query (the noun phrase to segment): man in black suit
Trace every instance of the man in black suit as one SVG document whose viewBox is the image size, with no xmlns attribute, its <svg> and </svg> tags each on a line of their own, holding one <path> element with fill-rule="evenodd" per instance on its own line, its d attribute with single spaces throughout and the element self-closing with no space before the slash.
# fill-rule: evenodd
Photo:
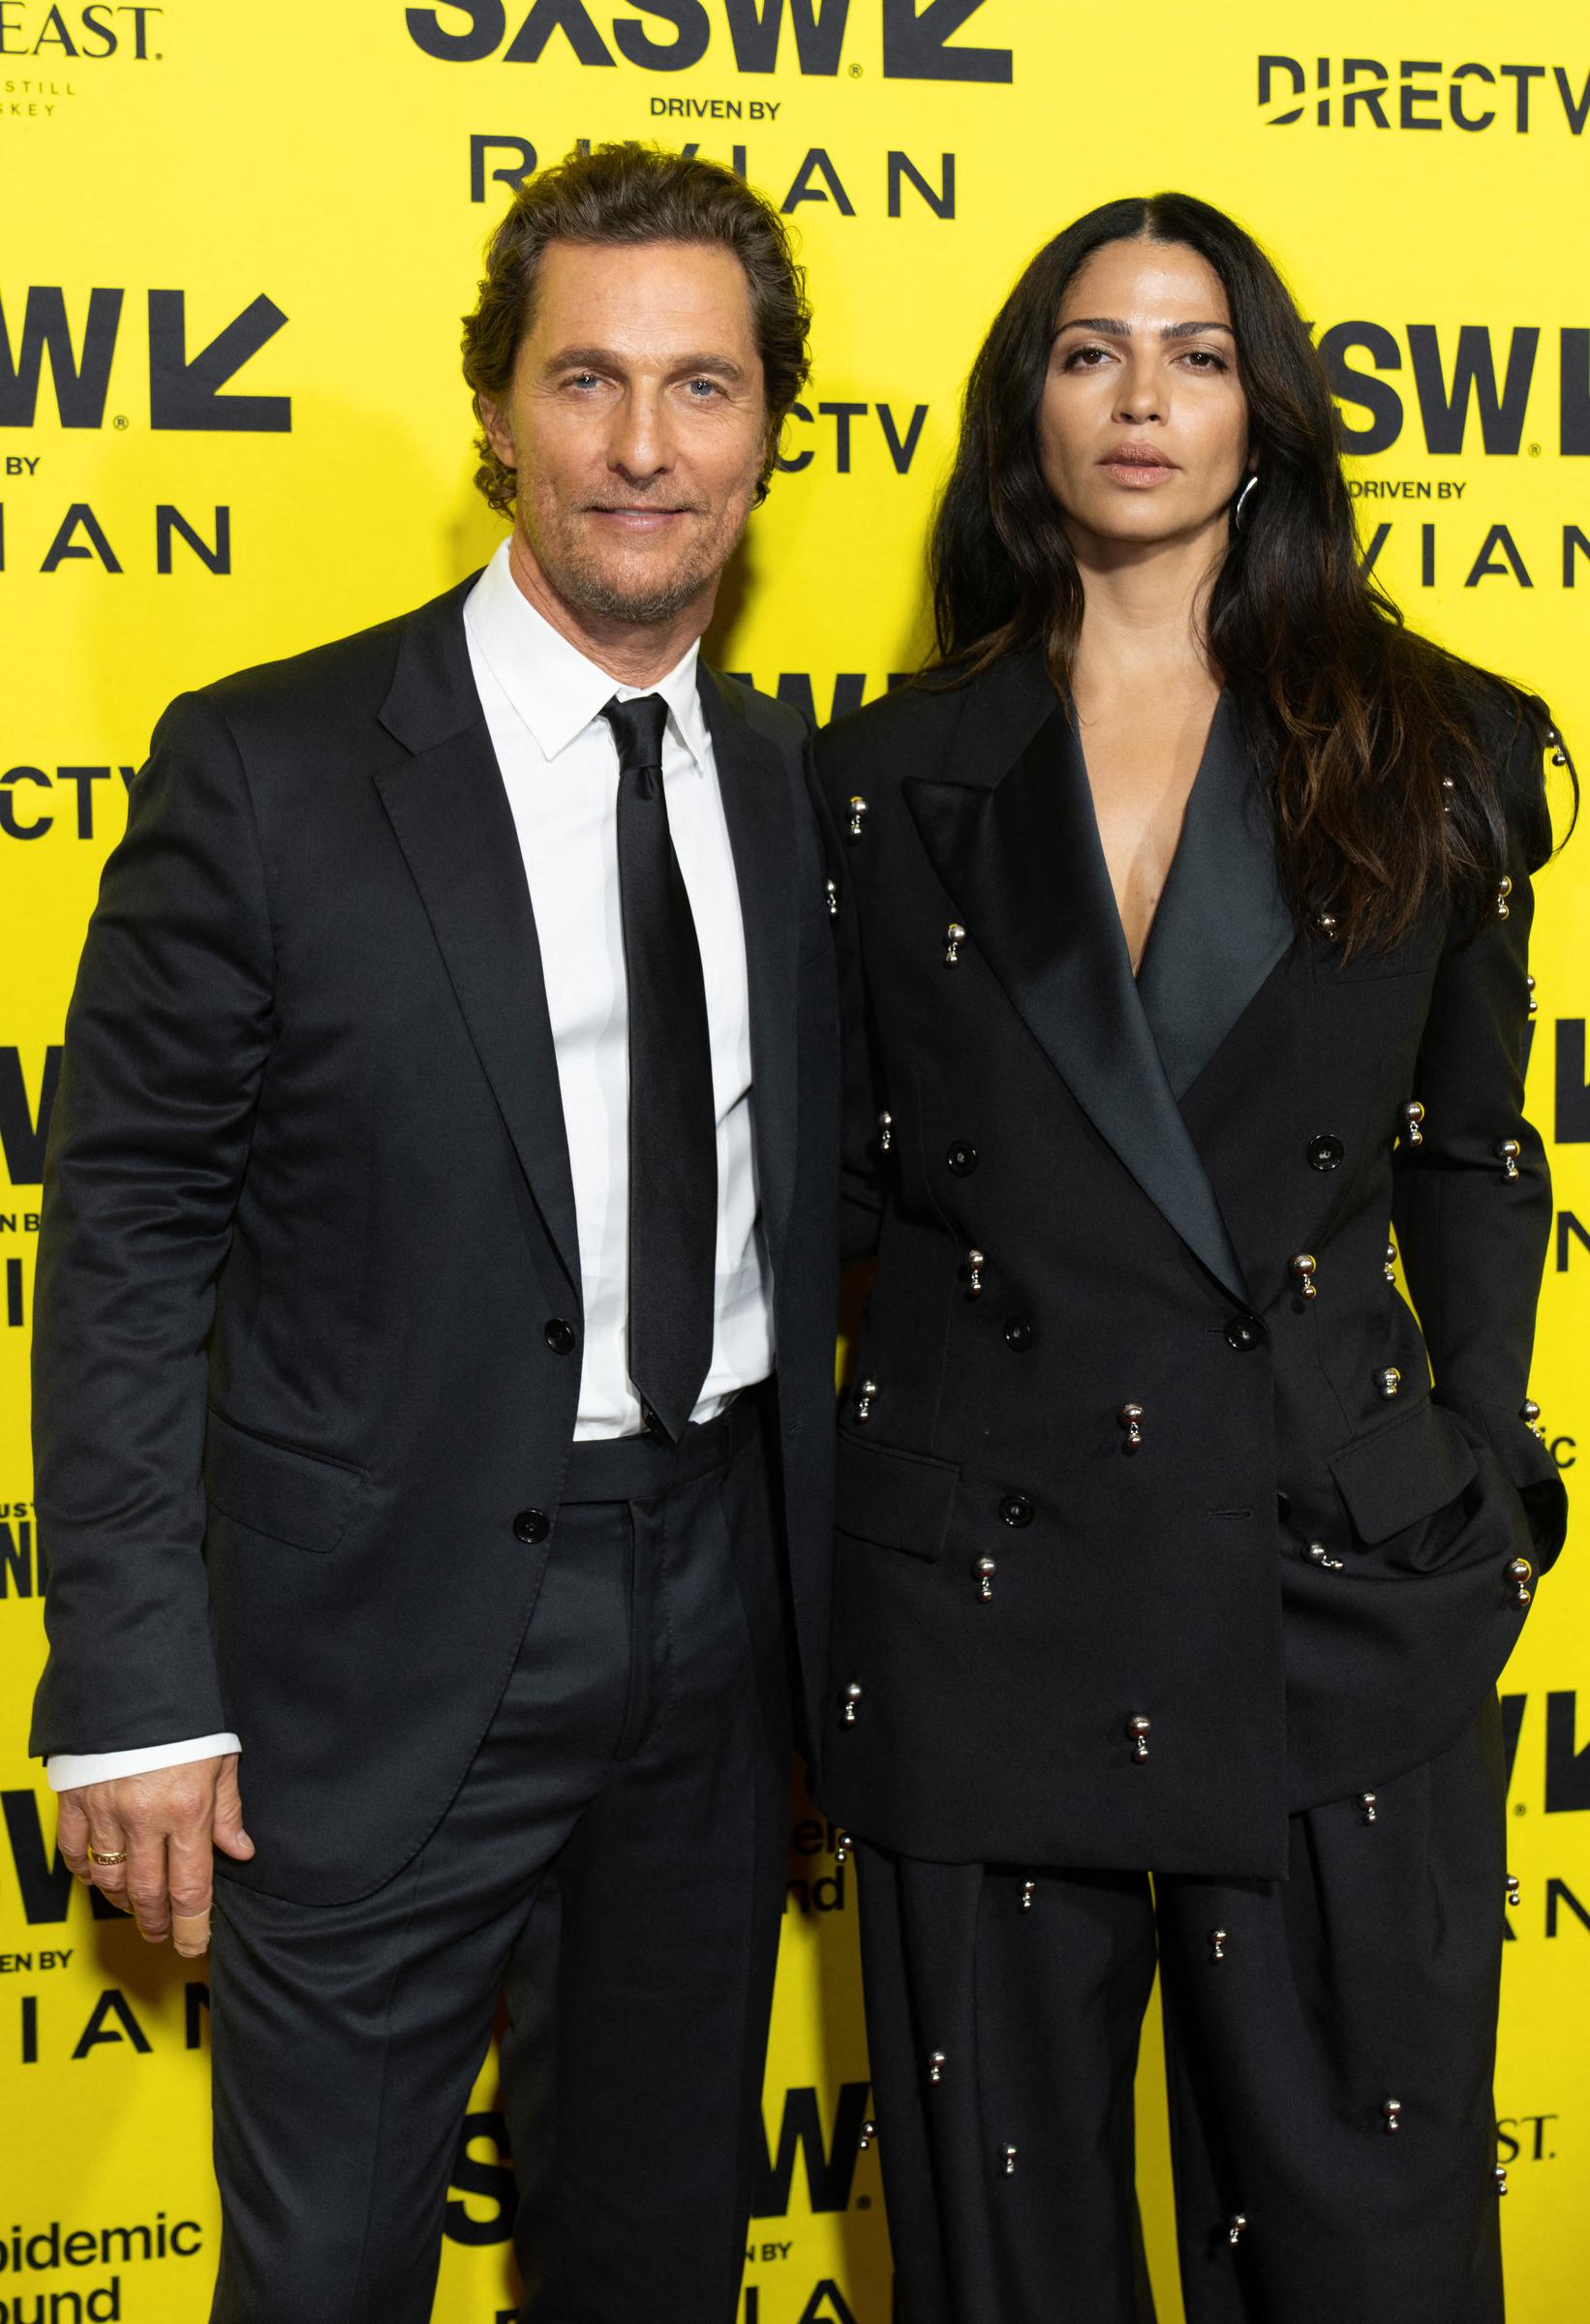
<svg viewBox="0 0 1590 2324">
<path fill-rule="evenodd" d="M 226 2218 L 214 2316 L 230 2324 L 415 2324 L 430 2313 L 449 2162 L 506 1961 L 550 1873 L 558 1890 L 556 2235 L 528 2316 L 603 2324 L 731 2317 L 737 2299 L 781 1896 L 792 1705 L 791 1610 L 812 1732 L 829 1545 L 838 1069 L 829 904 L 798 719 L 696 661 L 720 573 L 770 476 L 780 423 L 805 378 L 807 310 L 779 220 L 735 177 L 705 163 L 612 146 L 530 181 L 494 239 L 464 358 L 482 425 L 480 485 L 514 530 L 484 573 L 383 627 L 183 696 L 162 719 L 90 930 L 72 1010 L 48 1163 L 37 1335 L 38 1482 L 51 1645 L 33 1733 L 61 1795 L 62 1852 L 157 1940 L 202 1950 L 218 1847 L 212 1972 L 217 2163 Z"/>
</svg>

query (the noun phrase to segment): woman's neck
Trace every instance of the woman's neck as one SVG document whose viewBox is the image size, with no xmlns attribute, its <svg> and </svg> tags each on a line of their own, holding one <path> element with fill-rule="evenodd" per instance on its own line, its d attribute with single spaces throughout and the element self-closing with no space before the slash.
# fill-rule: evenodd
<svg viewBox="0 0 1590 2324">
<path fill-rule="evenodd" d="M 1204 643 L 1202 616 L 1221 553 L 1203 535 L 1180 543 L 1126 544 L 1100 541 L 1086 535 L 1072 540 L 1084 592 L 1084 616 L 1071 680 L 1080 717 L 1086 718 L 1093 707 L 1145 688 L 1169 690 L 1178 696 L 1208 694 L 1219 688 Z"/>
</svg>

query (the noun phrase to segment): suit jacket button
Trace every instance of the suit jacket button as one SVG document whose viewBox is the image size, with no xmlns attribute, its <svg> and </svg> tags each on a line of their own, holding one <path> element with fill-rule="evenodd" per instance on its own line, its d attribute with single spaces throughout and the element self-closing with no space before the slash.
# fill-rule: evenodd
<svg viewBox="0 0 1590 2324">
<path fill-rule="evenodd" d="M 1223 1328 L 1225 1337 L 1230 1347 L 1238 1352 L 1249 1352 L 1260 1344 L 1264 1336 L 1264 1328 L 1257 1318 L 1247 1311 L 1240 1311 L 1228 1318 Z"/>
<path fill-rule="evenodd" d="M 576 1342 L 576 1331 L 565 1319 L 553 1318 L 547 1322 L 544 1328 L 544 1339 L 549 1349 L 560 1355 L 566 1355 L 574 1349 Z"/>
<path fill-rule="evenodd" d="M 1018 1315 L 1007 1319 L 1003 1329 L 1003 1335 L 1006 1343 L 1014 1352 L 1025 1352 L 1032 1346 L 1035 1334 L 1032 1319 L 1025 1315 Z"/>
<path fill-rule="evenodd" d="M 529 1545 L 538 1544 L 546 1540 L 551 1529 L 550 1521 L 545 1512 L 537 1509 L 520 1511 L 512 1520 L 512 1533 L 518 1541 Z"/>
<path fill-rule="evenodd" d="M 964 1140 L 956 1140 L 949 1146 L 946 1155 L 946 1166 L 952 1174 L 960 1177 L 967 1177 L 976 1169 L 979 1157 L 977 1147 Z"/>
<path fill-rule="evenodd" d="M 1341 1140 L 1330 1134 L 1322 1133 L 1311 1139 L 1305 1150 L 1307 1163 L 1316 1171 L 1327 1172 L 1335 1170 L 1345 1157 L 1345 1147 Z"/>
<path fill-rule="evenodd" d="M 998 1514 L 1005 1524 L 1013 1528 L 1022 1528 L 1031 1524 L 1034 1514 L 1033 1505 L 1026 1495 L 1020 1493 L 1009 1493 L 1000 1501 Z"/>
</svg>

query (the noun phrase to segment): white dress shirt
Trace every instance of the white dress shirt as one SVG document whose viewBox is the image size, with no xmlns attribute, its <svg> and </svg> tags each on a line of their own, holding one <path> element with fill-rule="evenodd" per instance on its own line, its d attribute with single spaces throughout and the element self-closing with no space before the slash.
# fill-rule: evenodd
<svg viewBox="0 0 1590 2324">
<path fill-rule="evenodd" d="M 662 772 L 670 830 L 696 928 L 708 1010 L 717 1125 L 718 1195 L 714 1348 L 693 1419 L 711 1420 L 739 1390 L 766 1378 L 774 1363 L 771 1272 L 760 1226 L 750 1110 L 751 1064 L 748 985 L 740 898 L 712 745 L 697 691 L 695 644 L 653 688 L 622 686 L 560 635 L 534 608 L 513 581 L 505 541 L 466 601 L 464 617 L 471 666 L 516 827 L 535 921 L 573 1183 L 585 1319 L 575 1441 L 639 1433 L 640 1404 L 627 1373 L 628 1073 L 627 991 L 617 868 L 618 749 L 600 709 L 611 698 L 657 692 L 667 705 Z M 240 1738 L 229 1733 L 126 1751 L 51 1757 L 46 1773 L 56 1790 L 238 1751 Z"/>
</svg>

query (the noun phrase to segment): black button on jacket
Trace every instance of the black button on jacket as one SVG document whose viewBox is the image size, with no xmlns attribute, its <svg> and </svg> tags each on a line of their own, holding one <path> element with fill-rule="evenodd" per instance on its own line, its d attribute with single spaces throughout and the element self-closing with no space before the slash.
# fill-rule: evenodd
<svg viewBox="0 0 1590 2324">
<path fill-rule="evenodd" d="M 1139 979 L 1134 981 L 1101 850 L 1080 745 L 1035 657 L 1016 657 L 960 688 L 900 688 L 819 739 L 819 774 L 839 831 L 854 794 L 869 802 L 861 839 L 834 844 L 849 1048 L 845 1214 L 852 1252 L 878 1254 L 856 1361 L 878 1393 L 865 1427 L 842 1415 L 824 1804 L 850 1830 L 920 1857 L 1282 1876 L 1288 1812 L 1376 1786 L 1452 1743 L 1495 1681 L 1522 1622 L 1504 1569 L 1520 1552 L 1544 1569 L 1562 1542 L 1565 1496 L 1546 1450 L 1520 1418 L 1551 1206 L 1542 1142 L 1521 1116 L 1531 871 L 1545 851 L 1539 737 L 1497 738 L 1513 819 L 1510 910 L 1466 934 L 1435 910 L 1395 952 L 1344 959 L 1324 933 L 1298 934 L 1280 895 L 1266 813 L 1230 698 L 1220 703 Z M 1013 1363 L 1005 1327 L 1031 1318 L 1033 1353 Z M 1152 1718 L 1152 1753 L 1134 1758 L 1127 1720 Z M 1423 1104 L 1421 1143 L 1398 1142 L 1405 1104 Z M 865 1689 L 851 1726 L 839 1725 L 844 1683 Z M 957 1177 L 945 1155 L 975 1146 L 976 1173 Z M 871 1135 L 882 1106 L 894 1116 L 886 1156 Z M 998 1582 L 981 1595 L 975 1561 L 992 1554 Z M 982 1296 L 968 1297 L 965 1254 L 977 1250 Z M 1516 1178 L 1496 1156 L 1504 1139 L 1518 1141 Z M 1389 1365 L 1402 1374 L 1394 1401 L 1375 1386 Z M 1013 1493 L 1032 1517 L 1012 1530 Z"/>
</svg>

